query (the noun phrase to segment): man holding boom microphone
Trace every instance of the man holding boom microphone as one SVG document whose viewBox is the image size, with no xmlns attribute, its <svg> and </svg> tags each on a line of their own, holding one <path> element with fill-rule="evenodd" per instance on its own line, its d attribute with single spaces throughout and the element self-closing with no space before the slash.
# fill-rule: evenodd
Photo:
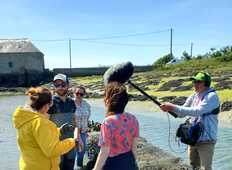
<svg viewBox="0 0 232 170">
<path fill-rule="evenodd" d="M 129 80 L 133 74 L 134 68 L 132 62 L 124 62 L 126 63 L 117 64 L 112 66 L 105 72 L 104 77 L 104 84 L 106 85 L 111 82 L 115 81 L 121 83 L 127 82 L 151 100 L 156 104 L 159 105 L 162 110 L 168 112 L 175 117 L 180 117 L 191 116 L 188 120 L 178 128 L 177 135 L 181 140 L 181 142 L 189 145 L 189 151 L 190 163 L 193 169 L 194 170 L 200 169 L 201 165 L 206 170 L 212 170 L 212 163 L 215 145 L 217 140 L 218 120 L 218 116 L 220 105 L 218 96 L 214 89 L 210 88 L 211 82 L 211 77 L 208 73 L 204 72 L 200 72 L 194 75 L 191 79 L 193 82 L 195 90 L 195 93 L 188 98 L 183 106 L 175 105 L 171 103 L 165 103 L 161 104 Z"/>
<path fill-rule="evenodd" d="M 159 107 L 166 112 L 170 111 L 176 113 L 180 117 L 191 116 L 187 121 L 193 126 L 202 124 L 203 126 L 200 133 L 199 137 L 196 142 L 196 144 L 190 145 L 188 150 L 189 154 L 190 163 L 193 170 L 198 170 L 201 166 L 205 170 L 212 170 L 212 163 L 215 145 L 217 140 L 218 122 L 218 116 L 220 105 L 219 99 L 217 94 L 214 89 L 210 88 L 211 81 L 211 77 L 208 73 L 204 72 L 199 72 L 190 78 L 193 82 L 195 90 L 195 93 L 188 97 L 186 101 L 183 106 L 175 105 L 171 103 L 164 103 Z"/>
</svg>

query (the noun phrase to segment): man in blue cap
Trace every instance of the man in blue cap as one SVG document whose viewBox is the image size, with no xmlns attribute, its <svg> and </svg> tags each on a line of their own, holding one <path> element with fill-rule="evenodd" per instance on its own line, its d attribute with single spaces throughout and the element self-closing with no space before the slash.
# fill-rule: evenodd
<svg viewBox="0 0 232 170">
<path fill-rule="evenodd" d="M 218 122 L 218 116 L 220 105 L 219 98 L 215 90 L 210 87 L 211 83 L 211 76 L 206 72 L 199 72 L 192 77 L 191 78 L 195 89 L 195 93 L 188 97 L 186 101 L 183 106 L 175 105 L 171 103 L 164 103 L 159 107 L 164 111 L 171 111 L 176 113 L 180 117 L 190 116 L 189 122 L 192 124 L 200 121 L 203 125 L 204 129 L 201 134 L 195 145 L 189 145 L 188 151 L 189 155 L 190 163 L 193 170 L 197 170 L 201 168 L 201 167 L 205 170 L 212 170 L 212 163 L 215 145 L 217 140 Z"/>
</svg>

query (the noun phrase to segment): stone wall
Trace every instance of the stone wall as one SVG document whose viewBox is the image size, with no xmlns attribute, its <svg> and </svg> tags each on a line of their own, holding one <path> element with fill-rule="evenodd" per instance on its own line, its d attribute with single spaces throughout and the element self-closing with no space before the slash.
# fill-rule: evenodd
<svg viewBox="0 0 232 170">
<path fill-rule="evenodd" d="M 44 72 L 44 57 L 42 53 L 35 53 L 30 52 L 26 53 L 0 53 L 0 74 L 24 74 L 25 70 L 28 71 Z"/>
<path fill-rule="evenodd" d="M 45 70 L 44 72 L 31 71 L 27 72 L 27 71 L 23 73 L 5 74 L 0 74 L 0 87 L 24 87 L 37 86 L 44 83 L 49 82 L 53 79 L 53 75 L 49 70 Z"/>
<path fill-rule="evenodd" d="M 73 69 L 65 68 L 57 68 L 53 69 L 53 73 L 56 74 L 61 73 L 65 74 L 69 76 L 84 76 L 99 75 L 103 75 L 105 72 L 109 67 L 91 67 L 87 68 L 71 68 Z M 135 66 L 135 72 L 141 72 L 150 71 L 152 70 L 152 66 Z"/>
</svg>

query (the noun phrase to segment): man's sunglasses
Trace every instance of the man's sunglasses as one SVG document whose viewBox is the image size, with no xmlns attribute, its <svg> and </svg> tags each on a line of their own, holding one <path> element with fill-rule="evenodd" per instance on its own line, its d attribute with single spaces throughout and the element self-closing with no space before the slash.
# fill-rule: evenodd
<svg viewBox="0 0 232 170">
<path fill-rule="evenodd" d="M 84 96 L 84 93 L 80 93 L 78 92 L 74 94 L 76 94 L 78 97 L 78 95 L 82 97 Z"/>
<path fill-rule="evenodd" d="M 62 87 L 62 88 L 66 87 L 67 84 L 65 83 L 61 83 L 57 84 L 59 83 L 54 83 L 54 87 L 57 88 Z"/>
<path fill-rule="evenodd" d="M 204 81 L 195 80 L 194 79 L 193 84 L 198 84 L 204 82 Z"/>
</svg>

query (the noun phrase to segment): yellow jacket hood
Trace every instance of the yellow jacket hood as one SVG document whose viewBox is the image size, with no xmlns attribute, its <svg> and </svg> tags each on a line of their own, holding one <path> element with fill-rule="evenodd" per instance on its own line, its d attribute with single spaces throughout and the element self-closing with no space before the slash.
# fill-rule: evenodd
<svg viewBox="0 0 232 170">
<path fill-rule="evenodd" d="M 13 115 L 13 122 L 16 129 L 18 129 L 24 125 L 25 124 L 33 120 L 42 116 L 44 116 L 40 113 L 31 111 L 29 109 L 21 107 L 18 107 L 15 111 Z"/>
<path fill-rule="evenodd" d="M 47 115 L 38 112 L 34 112 L 28 108 L 24 108 L 18 107 L 15 111 L 13 115 L 13 121 L 14 125 L 17 130 L 17 140 L 20 151 L 20 155 L 19 168 L 21 170 L 59 170 L 60 156 L 66 153 L 72 149 L 75 145 L 75 140 L 71 138 L 65 139 L 61 141 L 59 138 L 60 134 L 59 130 L 55 124 L 48 119 Z"/>
</svg>

